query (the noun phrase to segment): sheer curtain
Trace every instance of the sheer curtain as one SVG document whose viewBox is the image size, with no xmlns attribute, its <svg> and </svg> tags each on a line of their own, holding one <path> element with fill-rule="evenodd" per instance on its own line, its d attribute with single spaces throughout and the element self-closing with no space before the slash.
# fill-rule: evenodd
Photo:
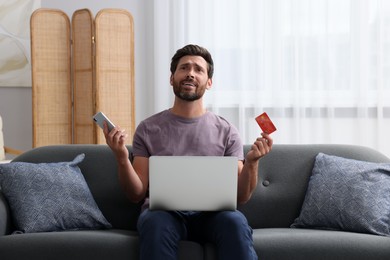
<svg viewBox="0 0 390 260">
<path fill-rule="evenodd" d="M 148 80 L 148 87 L 153 86 L 152 109 L 156 112 L 171 106 L 173 97 L 168 84 L 170 58 L 177 49 L 189 43 L 199 44 L 209 49 L 213 56 L 215 64 L 215 73 L 212 89 L 206 93 L 205 102 L 208 109 L 222 115 L 237 126 L 245 143 L 252 143 L 261 131 L 253 118 L 265 110 L 274 121 L 278 129 L 273 136 L 276 143 L 336 143 L 364 145 L 378 150 L 390 156 L 390 142 L 387 137 L 390 130 L 390 1 L 384 0 L 189 0 L 155 0 L 148 3 L 147 12 L 153 14 L 146 37 L 153 47 L 147 60 L 149 71 L 153 74 Z"/>
</svg>

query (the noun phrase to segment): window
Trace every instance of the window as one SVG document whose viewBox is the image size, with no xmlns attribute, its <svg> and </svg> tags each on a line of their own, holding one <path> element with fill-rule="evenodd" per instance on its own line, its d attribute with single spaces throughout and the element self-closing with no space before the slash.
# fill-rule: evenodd
<svg viewBox="0 0 390 260">
<path fill-rule="evenodd" d="M 154 22 L 155 27 L 154 42 L 169 45 L 171 55 L 179 48 L 189 43 L 199 44 L 209 49 L 213 56 L 215 64 L 215 75 L 213 81 L 213 88 L 205 95 L 205 104 L 211 110 L 225 117 L 237 126 L 243 138 L 244 143 L 252 143 L 260 133 L 254 117 L 264 111 L 268 112 L 278 128 L 274 135 L 275 143 L 348 143 L 368 146 L 381 151 L 390 157 L 390 148 L 384 144 L 390 125 L 390 1 L 378 0 L 212 0 L 155 1 L 154 11 L 159 14 Z M 162 74 L 170 60 L 162 59 L 164 63 L 154 64 L 156 72 Z M 170 105 L 171 100 L 167 100 L 166 105 Z"/>
</svg>

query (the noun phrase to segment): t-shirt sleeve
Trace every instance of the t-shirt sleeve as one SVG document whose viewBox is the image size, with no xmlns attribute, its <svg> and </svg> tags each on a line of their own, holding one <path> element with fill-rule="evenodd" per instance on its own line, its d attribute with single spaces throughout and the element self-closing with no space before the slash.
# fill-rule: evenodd
<svg viewBox="0 0 390 260">
<path fill-rule="evenodd" d="M 228 139 L 227 137 L 227 142 L 225 156 L 233 156 L 238 157 L 239 160 L 244 160 L 243 147 L 243 145 L 238 131 L 237 128 L 232 125 L 231 125 L 230 129 L 230 133 Z"/>
<path fill-rule="evenodd" d="M 150 157 L 150 154 L 148 150 L 147 146 L 145 142 L 146 133 L 146 129 L 145 124 L 141 122 L 136 129 L 133 139 L 132 152 L 133 156 Z"/>
</svg>

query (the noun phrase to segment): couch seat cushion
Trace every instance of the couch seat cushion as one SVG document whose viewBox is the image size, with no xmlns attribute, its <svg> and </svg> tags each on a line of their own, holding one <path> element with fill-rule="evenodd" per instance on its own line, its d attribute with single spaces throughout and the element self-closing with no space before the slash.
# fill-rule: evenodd
<svg viewBox="0 0 390 260">
<path fill-rule="evenodd" d="M 138 233 L 134 231 L 114 229 L 108 230 L 91 230 L 55 232 L 45 232 L 0 236 L 0 255 L 2 260 L 12 260 L 16 259 L 21 260 L 39 259 L 74 260 L 82 260 L 91 259 L 98 260 L 102 259 L 109 260 L 134 260 L 139 259 L 139 244 Z M 179 260 L 202 260 L 204 255 L 202 246 L 197 243 L 189 241 L 180 241 L 179 250 Z"/>
<path fill-rule="evenodd" d="M 266 228 L 262 229 L 255 229 L 253 235 L 255 248 L 259 258 L 263 260 L 283 260 L 306 259 L 324 260 L 335 259 L 351 260 L 384 259 L 389 259 L 390 253 L 390 238 L 376 235 L 339 231 L 320 230 L 308 229 L 282 228 Z"/>
<path fill-rule="evenodd" d="M 113 259 L 117 260 L 126 259 L 138 259 L 138 253 L 139 247 L 137 234 L 133 231 L 117 230 L 84 230 L 80 231 L 46 232 L 21 234 L 4 236 L 0 237 L 0 244 L 1 260 L 15 259 L 22 260 L 34 259 L 79 260 L 92 259 L 96 260 L 101 259 Z"/>
</svg>

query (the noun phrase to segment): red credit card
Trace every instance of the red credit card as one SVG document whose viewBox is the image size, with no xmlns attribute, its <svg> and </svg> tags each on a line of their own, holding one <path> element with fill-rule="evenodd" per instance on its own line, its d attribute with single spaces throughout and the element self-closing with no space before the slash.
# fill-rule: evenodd
<svg viewBox="0 0 390 260">
<path fill-rule="evenodd" d="M 260 127 L 264 133 L 270 134 L 277 130 L 273 123 L 270 119 L 266 112 L 264 112 L 255 118 L 255 119 Z"/>
</svg>

